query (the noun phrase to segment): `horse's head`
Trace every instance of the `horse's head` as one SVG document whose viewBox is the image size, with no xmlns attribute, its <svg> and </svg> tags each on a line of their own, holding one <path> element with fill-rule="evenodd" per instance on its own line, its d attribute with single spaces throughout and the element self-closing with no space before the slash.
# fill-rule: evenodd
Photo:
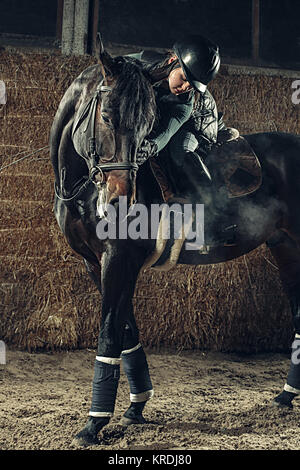
<svg viewBox="0 0 300 470">
<path fill-rule="evenodd" d="M 154 92 L 149 76 L 144 72 L 141 64 L 133 59 L 121 57 L 113 58 L 101 46 L 99 52 L 99 60 L 102 70 L 103 79 L 99 89 L 100 98 L 96 112 L 95 127 L 95 143 L 97 151 L 98 160 L 92 169 L 92 176 L 99 189 L 98 208 L 100 215 L 105 216 L 107 205 L 117 203 L 120 196 L 126 196 L 129 206 L 135 202 L 136 194 L 136 174 L 138 167 L 136 163 L 136 152 L 142 141 L 150 132 L 154 124 L 156 113 L 156 108 Z"/>
</svg>

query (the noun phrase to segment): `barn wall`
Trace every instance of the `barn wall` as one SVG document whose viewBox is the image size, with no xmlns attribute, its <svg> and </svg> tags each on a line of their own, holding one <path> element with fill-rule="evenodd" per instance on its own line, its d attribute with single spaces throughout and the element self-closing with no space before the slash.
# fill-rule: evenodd
<svg viewBox="0 0 300 470">
<path fill-rule="evenodd" d="M 1 172 L 0 207 L 0 336 L 9 346 L 32 351 L 39 349 L 50 350 L 96 347 L 101 309 L 99 295 L 87 276 L 81 260 L 68 247 L 57 225 L 52 212 L 53 190 L 53 175 L 48 152 L 44 149 Z M 224 351 L 282 351 L 290 347 L 292 328 L 286 299 L 282 292 L 275 263 L 264 246 L 247 255 L 226 264 L 201 267 L 181 267 L 170 273 L 145 272 L 140 274 L 134 299 L 135 310 L 143 344 L 150 347 L 169 346 L 177 348 L 197 348 Z M 6 83 L 8 99 L 6 106 L 0 105 L 0 166 L 5 165 L 34 151 L 48 145 L 49 129 L 59 102 L 68 85 L 82 70 L 95 61 L 92 57 L 62 57 L 58 54 L 30 54 L 2 51 L 0 55 L 0 79 Z M 250 75 L 224 67 L 211 88 L 228 124 L 238 127 L 244 133 L 274 130 L 292 132 L 299 132 L 299 106 L 293 104 L 291 100 L 293 78 L 263 75 Z"/>
</svg>

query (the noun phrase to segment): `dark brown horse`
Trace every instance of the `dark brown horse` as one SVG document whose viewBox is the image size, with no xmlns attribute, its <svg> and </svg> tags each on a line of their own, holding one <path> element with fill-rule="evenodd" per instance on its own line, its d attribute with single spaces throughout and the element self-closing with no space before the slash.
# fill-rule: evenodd
<svg viewBox="0 0 300 470">
<path fill-rule="evenodd" d="M 108 423 L 114 411 L 121 360 L 129 382 L 131 405 L 124 415 L 123 424 L 145 423 L 142 413 L 144 406 L 153 393 L 146 357 L 141 345 L 133 311 L 132 299 L 138 274 L 156 248 L 154 237 L 140 237 L 120 236 L 120 231 L 107 238 L 99 236 L 99 224 L 109 212 L 109 207 L 113 207 L 120 219 L 120 197 L 125 196 L 129 208 L 135 203 L 141 204 L 150 212 L 154 203 L 163 203 L 162 195 L 148 161 L 138 169 L 136 162 L 136 151 L 155 123 L 156 109 L 153 85 L 159 78 L 159 74 L 144 71 L 141 63 L 126 57 L 111 58 L 102 48 L 99 54 L 99 65 L 89 67 L 71 85 L 60 103 L 51 131 L 51 157 L 55 175 L 55 215 L 59 225 L 72 249 L 82 256 L 89 274 L 101 292 L 102 300 L 102 315 L 93 384 L 92 402 L 87 424 L 74 438 L 79 445 L 90 445 L 98 442 L 97 435 L 100 429 Z M 261 162 L 262 184 L 258 189 L 245 197 L 226 199 L 223 203 L 217 200 L 214 183 L 209 184 L 201 172 L 195 170 L 184 176 L 190 184 L 197 184 L 196 200 L 204 205 L 209 230 L 217 225 L 218 215 L 221 210 L 223 222 L 236 225 L 235 243 L 230 246 L 216 243 L 207 253 L 198 249 L 189 250 L 184 243 L 177 263 L 190 265 L 219 263 L 234 259 L 266 242 L 278 264 L 282 281 L 290 300 L 296 335 L 300 335 L 299 292 L 300 272 L 300 211 L 300 138 L 294 135 L 279 133 L 263 133 L 245 136 Z M 288 378 L 283 391 L 274 401 L 275 405 L 292 407 L 292 400 L 300 391 L 300 368 L 294 350 Z M 208 165 L 212 172 L 213 167 L 208 158 Z M 214 238 L 213 233 L 207 233 L 210 239 Z M 135 220 L 130 214 L 125 218 Z"/>
</svg>

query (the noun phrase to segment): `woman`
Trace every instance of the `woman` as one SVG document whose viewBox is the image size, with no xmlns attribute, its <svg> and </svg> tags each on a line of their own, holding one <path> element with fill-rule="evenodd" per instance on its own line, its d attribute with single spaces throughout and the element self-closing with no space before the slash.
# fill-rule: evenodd
<svg viewBox="0 0 300 470">
<path fill-rule="evenodd" d="M 220 66 L 219 47 L 203 36 L 189 36 L 174 45 L 173 50 L 166 56 L 151 52 L 142 52 L 132 56 L 144 62 L 145 68 L 153 71 L 161 77 L 161 81 L 155 86 L 159 116 L 158 125 L 150 135 L 148 139 L 143 142 L 137 154 L 137 161 L 140 166 L 150 157 L 156 156 L 168 145 L 169 156 L 173 164 L 179 169 L 184 167 L 187 161 L 187 155 L 199 161 L 199 156 L 195 151 L 204 157 L 216 142 L 227 141 L 238 137 L 239 133 L 234 129 L 227 129 L 223 121 L 222 116 L 218 114 L 215 100 L 208 90 L 207 85 L 218 73 Z"/>
</svg>

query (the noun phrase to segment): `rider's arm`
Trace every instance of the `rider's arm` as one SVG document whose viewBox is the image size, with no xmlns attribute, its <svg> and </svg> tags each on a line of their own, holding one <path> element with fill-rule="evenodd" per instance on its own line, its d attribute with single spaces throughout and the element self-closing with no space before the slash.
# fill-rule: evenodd
<svg viewBox="0 0 300 470">
<path fill-rule="evenodd" d="M 168 106 L 164 106 L 158 128 L 149 136 L 152 141 L 154 141 L 157 146 L 157 152 L 160 152 L 168 143 L 172 137 L 190 117 L 192 112 L 193 106 L 193 99 L 192 99 L 184 103 L 169 103 Z"/>
<path fill-rule="evenodd" d="M 223 120 L 223 113 L 218 113 L 218 132 L 222 130 L 225 130 L 227 128 Z"/>
<path fill-rule="evenodd" d="M 128 54 L 125 56 L 140 60 L 141 62 L 144 51 L 140 51 L 142 52 Z"/>
</svg>

